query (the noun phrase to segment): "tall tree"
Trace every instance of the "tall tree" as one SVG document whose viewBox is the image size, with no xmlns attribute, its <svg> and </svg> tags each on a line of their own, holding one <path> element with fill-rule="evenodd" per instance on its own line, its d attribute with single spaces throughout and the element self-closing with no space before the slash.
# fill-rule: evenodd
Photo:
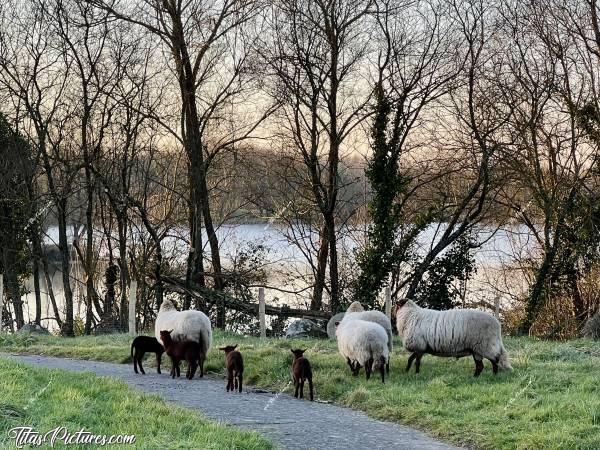
<svg viewBox="0 0 600 450">
<path fill-rule="evenodd" d="M 294 0 L 276 1 L 269 17 L 272 34 L 270 39 L 262 45 L 261 51 L 270 68 L 273 78 L 272 94 L 282 103 L 281 113 L 282 139 L 298 153 L 305 167 L 304 178 L 320 218 L 319 241 L 314 268 L 315 278 L 310 309 L 321 309 L 326 285 L 327 268 L 329 267 L 330 310 L 335 313 L 340 307 L 337 225 L 336 221 L 340 183 L 339 165 L 345 143 L 368 115 L 369 94 L 361 91 L 356 85 L 362 82 L 367 57 L 373 50 L 370 38 L 373 27 L 370 18 L 376 2 L 372 0 L 356 1 Z"/>
<path fill-rule="evenodd" d="M 160 39 L 169 51 L 172 69 L 178 82 L 181 117 L 180 134 L 176 128 L 168 127 L 182 144 L 188 159 L 189 209 L 189 222 L 191 238 L 186 277 L 188 283 L 195 281 L 204 286 L 207 273 L 204 268 L 202 233 L 203 225 L 209 243 L 212 271 L 208 273 L 213 280 L 214 289 L 221 290 L 225 286 L 218 240 L 212 214 L 208 181 L 208 172 L 211 161 L 220 151 L 250 136 L 264 118 L 264 114 L 246 126 L 240 126 L 235 134 L 226 138 L 216 139 L 210 135 L 221 119 L 225 107 L 246 94 L 248 86 L 243 75 L 249 62 L 240 28 L 255 17 L 261 2 L 253 0 L 242 1 L 230 0 L 219 1 L 207 0 L 191 0 L 187 1 L 159 0 L 128 2 L 94 0 L 93 3 L 106 10 L 114 17 L 142 27 Z M 225 308 L 221 304 L 218 309 L 217 325 L 222 328 L 225 324 Z M 185 306 L 190 307 L 188 298 Z"/>
<path fill-rule="evenodd" d="M 28 228 L 33 220 L 35 213 L 29 200 L 27 186 L 35 171 L 33 153 L 32 148 L 25 138 L 17 133 L 9 124 L 4 116 L 0 115 L 0 170 L 3 174 L 0 181 L 0 272 L 4 274 L 6 285 L 7 296 L 12 305 L 17 328 L 21 328 L 25 324 L 20 278 L 29 272 L 27 240 L 29 236 Z"/>
</svg>

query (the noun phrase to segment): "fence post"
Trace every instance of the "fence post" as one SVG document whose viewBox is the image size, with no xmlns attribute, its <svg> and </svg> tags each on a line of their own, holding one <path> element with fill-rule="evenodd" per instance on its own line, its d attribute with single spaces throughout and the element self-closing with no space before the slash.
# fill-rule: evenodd
<svg viewBox="0 0 600 450">
<path fill-rule="evenodd" d="M 388 285 L 385 289 L 385 313 L 387 317 L 391 319 L 391 289 Z"/>
<path fill-rule="evenodd" d="M 500 320 L 500 296 L 498 295 L 497 294 L 494 301 L 495 303 L 495 315 L 498 320 Z"/>
<path fill-rule="evenodd" d="M 259 291 L 259 315 L 260 337 L 265 339 L 266 335 L 265 312 L 265 297 L 264 288 L 260 286 Z"/>
<path fill-rule="evenodd" d="M 136 318 L 135 314 L 136 310 L 137 286 L 137 283 L 134 279 L 130 284 L 129 289 L 129 334 L 134 337 L 136 333 Z"/>
<path fill-rule="evenodd" d="M 0 332 L 2 331 L 3 319 L 3 309 L 4 304 L 3 283 L 3 275 L 4 274 L 0 273 Z"/>
</svg>

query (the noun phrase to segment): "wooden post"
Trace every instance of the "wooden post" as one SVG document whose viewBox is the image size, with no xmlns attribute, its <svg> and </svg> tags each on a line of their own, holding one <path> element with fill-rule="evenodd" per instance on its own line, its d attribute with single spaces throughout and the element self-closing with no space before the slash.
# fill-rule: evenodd
<svg viewBox="0 0 600 450">
<path fill-rule="evenodd" d="M 500 320 L 500 297 L 498 294 L 495 298 L 494 303 L 495 301 L 495 315 L 498 320 Z"/>
<path fill-rule="evenodd" d="M 266 334 L 265 311 L 265 297 L 264 288 L 260 286 L 259 291 L 259 314 L 260 336 L 262 338 L 266 338 Z"/>
<path fill-rule="evenodd" d="M 385 289 L 385 313 L 387 317 L 391 319 L 391 289 L 388 285 Z"/>
<path fill-rule="evenodd" d="M 131 281 L 129 289 L 129 334 L 134 337 L 136 333 L 136 318 L 135 314 L 136 310 L 137 286 L 137 281 Z"/>
<path fill-rule="evenodd" d="M 3 309 L 4 304 L 3 283 L 3 275 L 4 274 L 0 273 L 0 332 L 2 331 L 3 319 Z"/>
</svg>

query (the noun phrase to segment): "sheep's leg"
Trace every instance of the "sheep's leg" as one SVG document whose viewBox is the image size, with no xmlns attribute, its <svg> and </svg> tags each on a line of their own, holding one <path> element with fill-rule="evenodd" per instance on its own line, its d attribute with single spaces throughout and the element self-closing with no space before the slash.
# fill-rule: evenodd
<svg viewBox="0 0 600 450">
<path fill-rule="evenodd" d="M 358 376 L 359 374 L 360 368 L 362 367 L 359 362 L 355 362 L 352 374 L 354 375 L 352 376 Z"/>
<path fill-rule="evenodd" d="M 490 359 L 490 360 L 492 364 L 494 376 L 498 374 L 498 360 Z"/>
<path fill-rule="evenodd" d="M 204 359 L 202 356 L 199 360 L 200 376 L 201 379 L 204 375 Z"/>
<path fill-rule="evenodd" d="M 475 368 L 474 377 L 478 377 L 481 373 L 484 367 L 484 366 L 482 359 L 474 355 L 473 356 L 475 363 Z"/>
<path fill-rule="evenodd" d="M 350 358 L 347 358 L 347 363 L 350 368 L 353 375 L 355 376 L 358 374 L 356 373 L 355 372 L 355 367 Z"/>
<path fill-rule="evenodd" d="M 415 373 L 417 373 L 417 375 L 420 371 L 421 357 L 422 359 L 423 354 L 420 353 L 416 355 L 415 368 Z"/>
<path fill-rule="evenodd" d="M 159 353 L 156 354 L 157 366 L 157 373 L 160 374 L 161 374 L 161 359 L 162 355 Z"/>
<path fill-rule="evenodd" d="M 373 358 L 370 358 L 366 363 L 365 365 L 366 379 L 369 380 L 372 372 L 373 366 Z"/>
<path fill-rule="evenodd" d="M 408 361 L 406 369 L 406 372 L 409 372 L 413 362 L 416 357 L 416 353 L 412 353 L 409 358 Z"/>
<path fill-rule="evenodd" d="M 381 375 L 382 383 L 385 383 L 385 369 L 386 361 L 384 357 L 382 355 L 381 357 L 380 363 L 379 367 Z M 389 371 L 388 372 L 389 374 Z"/>
<path fill-rule="evenodd" d="M 310 402 L 314 400 L 313 391 L 313 384 L 312 377 L 308 379 L 309 389 Z"/>
<path fill-rule="evenodd" d="M 388 358 L 385 365 L 385 369 L 387 374 L 389 374 L 390 368 L 390 357 L 388 357 Z"/>
</svg>

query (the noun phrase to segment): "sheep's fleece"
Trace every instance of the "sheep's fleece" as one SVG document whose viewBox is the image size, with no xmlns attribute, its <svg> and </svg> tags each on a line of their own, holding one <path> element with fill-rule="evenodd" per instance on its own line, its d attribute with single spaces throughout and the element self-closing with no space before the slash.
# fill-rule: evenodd
<svg viewBox="0 0 600 450">
<path fill-rule="evenodd" d="M 336 332 L 338 347 L 340 352 L 344 357 L 357 362 L 363 367 L 369 359 L 373 358 L 376 367 L 379 367 L 381 355 L 387 362 L 389 355 L 386 331 L 379 325 L 374 323 L 361 320 L 343 320 L 338 326 Z"/>
<path fill-rule="evenodd" d="M 155 324 L 155 334 L 158 341 L 162 343 L 160 339 L 160 330 L 172 330 L 171 335 L 174 341 L 191 341 L 200 342 L 204 355 L 207 354 L 212 343 L 212 332 L 210 320 L 204 313 L 195 310 L 177 311 L 173 303 L 167 299 L 161 305 Z"/>
<path fill-rule="evenodd" d="M 388 339 L 388 349 L 391 356 L 393 349 L 393 342 L 392 325 L 390 320 L 384 313 L 375 310 L 365 311 L 363 306 L 358 302 L 353 302 L 349 306 L 345 315 L 344 316 L 342 321 L 347 320 L 361 320 L 376 323 L 383 327 L 386 332 Z"/>
<path fill-rule="evenodd" d="M 512 369 L 507 353 L 503 345 L 501 333 L 501 325 L 495 317 L 483 311 L 454 309 L 446 311 L 438 311 L 419 307 L 411 300 L 407 300 L 405 304 L 396 310 L 397 329 L 405 347 L 409 352 L 422 353 L 427 353 L 439 356 L 450 356 L 459 357 L 473 354 L 478 359 L 485 358 L 498 361 L 499 367 L 503 369 Z"/>
</svg>

